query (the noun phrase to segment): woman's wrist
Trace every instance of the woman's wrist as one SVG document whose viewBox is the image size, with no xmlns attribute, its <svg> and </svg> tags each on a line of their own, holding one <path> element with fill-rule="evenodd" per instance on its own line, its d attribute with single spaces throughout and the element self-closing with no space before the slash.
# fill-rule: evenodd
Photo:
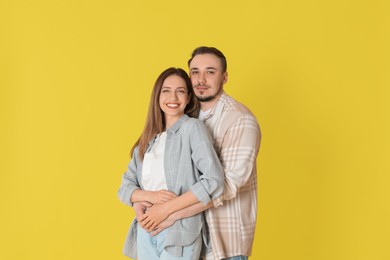
<svg viewBox="0 0 390 260">
<path fill-rule="evenodd" d="M 138 189 L 134 191 L 131 197 L 131 202 L 136 203 L 134 202 L 149 201 L 147 200 L 148 196 L 148 191 L 140 190 L 142 189 Z"/>
</svg>

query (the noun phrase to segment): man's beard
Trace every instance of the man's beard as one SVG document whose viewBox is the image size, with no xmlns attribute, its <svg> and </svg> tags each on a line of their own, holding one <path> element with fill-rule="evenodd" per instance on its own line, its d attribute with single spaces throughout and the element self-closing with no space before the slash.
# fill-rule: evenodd
<svg viewBox="0 0 390 260">
<path fill-rule="evenodd" d="M 196 95 L 197 100 L 201 102 L 208 102 L 214 100 L 223 90 L 222 86 L 221 86 L 217 93 L 215 95 L 205 96 L 207 97 L 198 96 Z M 202 91 L 201 94 L 203 94 Z"/>
<path fill-rule="evenodd" d="M 203 102 L 207 102 L 212 100 L 216 97 L 214 94 L 213 96 L 201 97 L 196 96 L 198 97 L 196 97 L 198 101 Z"/>
</svg>

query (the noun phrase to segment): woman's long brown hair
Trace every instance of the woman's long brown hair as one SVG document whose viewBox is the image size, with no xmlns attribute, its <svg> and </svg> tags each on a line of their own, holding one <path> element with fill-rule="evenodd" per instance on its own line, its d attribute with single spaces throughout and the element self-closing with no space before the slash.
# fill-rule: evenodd
<svg viewBox="0 0 390 260">
<path fill-rule="evenodd" d="M 172 67 L 165 70 L 160 74 L 155 83 L 152 92 L 150 101 L 146 120 L 144 129 L 141 135 L 133 146 L 131 150 L 131 155 L 133 155 L 134 149 L 139 145 L 139 157 L 143 160 L 147 147 L 151 139 L 155 137 L 156 135 L 165 131 L 165 119 L 164 114 L 160 107 L 159 102 L 160 95 L 163 84 L 166 78 L 172 75 L 176 75 L 180 77 L 185 81 L 190 101 L 186 107 L 184 113 L 191 117 L 197 117 L 199 113 L 199 104 L 194 93 L 191 81 L 187 74 L 183 69 L 179 68 L 174 68 Z"/>
</svg>

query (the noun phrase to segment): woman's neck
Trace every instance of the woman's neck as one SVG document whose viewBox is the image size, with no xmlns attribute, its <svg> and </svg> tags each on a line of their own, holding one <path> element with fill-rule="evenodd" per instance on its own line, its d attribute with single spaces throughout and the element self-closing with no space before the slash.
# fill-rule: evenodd
<svg viewBox="0 0 390 260">
<path fill-rule="evenodd" d="M 165 121 L 166 125 L 165 130 L 166 130 L 172 127 L 183 115 L 177 117 L 175 116 L 176 117 L 165 116 Z"/>
</svg>

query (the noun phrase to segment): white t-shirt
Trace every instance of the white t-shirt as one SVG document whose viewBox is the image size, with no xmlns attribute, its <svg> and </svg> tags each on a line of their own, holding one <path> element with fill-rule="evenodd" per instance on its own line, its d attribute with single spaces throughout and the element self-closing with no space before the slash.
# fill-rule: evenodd
<svg viewBox="0 0 390 260">
<path fill-rule="evenodd" d="M 203 121 L 206 116 L 209 115 L 212 109 L 211 107 L 210 109 L 209 109 L 205 111 L 200 110 L 200 112 L 198 118 Z"/>
<path fill-rule="evenodd" d="M 166 137 L 166 132 L 163 132 L 156 137 L 155 142 L 152 147 L 150 151 L 146 152 L 144 156 L 142 171 L 142 183 L 145 190 L 150 191 L 157 191 L 163 189 L 168 190 L 166 182 L 165 174 L 164 169 L 164 157 Z"/>
</svg>

